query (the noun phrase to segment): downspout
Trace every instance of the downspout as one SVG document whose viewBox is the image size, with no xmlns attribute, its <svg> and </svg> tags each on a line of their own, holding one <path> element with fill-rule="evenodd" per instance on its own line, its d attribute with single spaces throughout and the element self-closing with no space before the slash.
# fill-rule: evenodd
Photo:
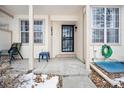
<svg viewBox="0 0 124 93">
<path fill-rule="evenodd" d="M 85 35 L 84 37 L 85 33 L 85 29 L 84 25 L 85 27 L 84 23 L 85 25 L 85 21 L 84 17 L 86 13 L 85 8 L 81 10 L 83 11 L 82 14 L 83 19 L 82 17 L 83 21 L 82 19 L 83 23 L 83 30 L 82 28 L 83 32 L 82 35 L 83 33 L 83 52 L 82 50 L 83 54 L 83 59 L 84 63 L 86 63 L 85 60 L 85 52 L 84 54 L 85 50 L 84 52 L 85 48 L 84 50 L 85 46 L 84 43 L 85 45 L 85 38 L 84 40 Z"/>
<path fill-rule="evenodd" d="M 51 58 L 53 58 L 53 23 L 51 19 L 51 29 L 50 27 L 51 33 Z"/>
</svg>

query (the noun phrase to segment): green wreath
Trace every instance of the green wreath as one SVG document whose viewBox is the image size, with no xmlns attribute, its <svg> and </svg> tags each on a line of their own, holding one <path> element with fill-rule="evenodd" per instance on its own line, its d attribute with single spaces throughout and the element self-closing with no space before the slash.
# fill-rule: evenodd
<svg viewBox="0 0 124 93">
<path fill-rule="evenodd" d="M 102 54 L 102 56 L 104 56 L 106 58 L 112 57 L 111 56 L 113 52 L 110 46 L 106 45 L 103 45 L 101 50 Z"/>
</svg>

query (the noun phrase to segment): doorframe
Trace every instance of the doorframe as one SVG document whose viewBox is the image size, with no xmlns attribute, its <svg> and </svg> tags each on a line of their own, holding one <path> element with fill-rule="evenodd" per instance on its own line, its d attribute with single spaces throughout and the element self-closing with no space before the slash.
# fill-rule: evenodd
<svg viewBox="0 0 124 93">
<path fill-rule="evenodd" d="M 75 25 L 70 25 L 72 24 L 66 25 L 67 24 L 62 24 L 61 27 L 61 52 L 74 52 L 75 51 L 74 47 L 75 49 L 74 44 L 74 34 L 75 28 L 74 30 Z M 72 26 L 73 27 L 72 36 L 73 43 L 72 46 L 72 51 L 63 51 L 63 39 L 62 41 L 63 33 L 63 26 Z"/>
</svg>

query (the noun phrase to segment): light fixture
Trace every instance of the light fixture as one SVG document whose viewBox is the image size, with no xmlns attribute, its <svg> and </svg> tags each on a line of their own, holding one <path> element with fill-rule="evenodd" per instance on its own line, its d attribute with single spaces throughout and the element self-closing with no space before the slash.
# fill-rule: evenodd
<svg viewBox="0 0 124 93">
<path fill-rule="evenodd" d="M 74 28 L 76 32 L 77 30 L 77 26 L 75 24 Z"/>
</svg>

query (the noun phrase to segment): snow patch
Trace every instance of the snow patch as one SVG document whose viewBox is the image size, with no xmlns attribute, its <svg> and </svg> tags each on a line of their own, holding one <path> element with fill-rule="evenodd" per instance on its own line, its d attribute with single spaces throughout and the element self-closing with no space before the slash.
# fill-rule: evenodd
<svg viewBox="0 0 124 93">
<path fill-rule="evenodd" d="M 124 77 L 119 77 L 121 78 L 116 78 L 112 80 L 118 83 L 117 85 L 119 88 L 123 88 L 122 87 L 121 83 L 124 83 Z"/>
<path fill-rule="evenodd" d="M 124 82 L 124 77 L 119 77 L 121 78 L 116 78 L 113 80 L 120 82 Z"/>
<path fill-rule="evenodd" d="M 28 73 L 30 74 L 25 74 L 19 78 L 19 81 L 23 83 L 19 84 L 18 88 L 57 88 L 57 85 L 59 81 L 59 76 L 52 76 L 49 78 L 48 79 L 49 76 L 44 74 L 43 74 L 40 76 L 36 75 L 33 73 Z M 36 82 L 37 77 L 38 77 L 42 80 L 44 81 L 38 82 Z"/>
</svg>

